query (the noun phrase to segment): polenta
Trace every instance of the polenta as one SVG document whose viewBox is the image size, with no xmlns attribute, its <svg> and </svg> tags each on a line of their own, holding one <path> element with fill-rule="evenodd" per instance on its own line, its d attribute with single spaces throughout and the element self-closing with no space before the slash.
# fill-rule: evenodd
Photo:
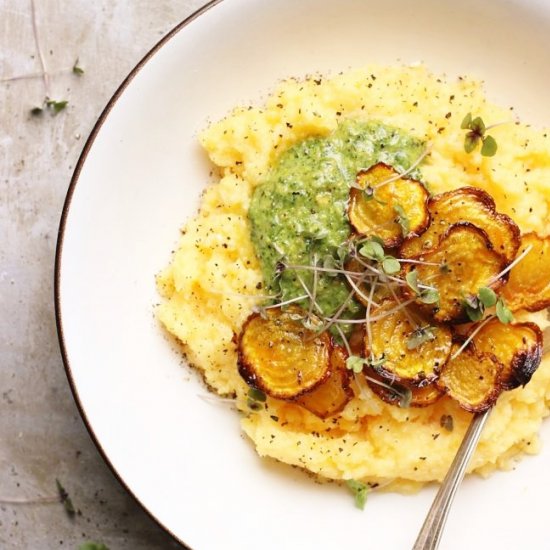
<svg viewBox="0 0 550 550">
<path fill-rule="evenodd" d="M 465 77 L 452 81 L 433 75 L 424 67 L 370 67 L 332 77 L 282 81 L 262 107 L 239 108 L 204 130 L 199 140 L 221 173 L 220 181 L 206 190 L 199 213 L 187 223 L 169 266 L 157 277 L 158 287 L 163 299 L 157 310 L 159 320 L 182 344 L 189 363 L 201 371 L 208 386 L 220 395 L 235 397 L 237 407 L 244 412 L 241 426 L 261 455 L 307 469 L 325 479 L 358 480 L 402 491 L 413 489 L 426 482 L 443 479 L 472 416 L 447 395 L 425 408 L 403 408 L 384 402 L 367 385 L 355 389 L 354 396 L 339 414 L 322 419 L 298 404 L 269 397 L 261 407 L 249 408 L 249 388 L 239 374 L 236 338 L 254 309 L 272 296 L 277 257 L 267 261 L 260 242 L 267 234 L 257 208 L 262 196 L 254 191 L 269 182 L 289 151 L 303 151 L 312 144 L 324 148 L 321 160 L 333 179 L 341 178 L 343 183 L 331 193 L 324 189 L 314 199 L 333 208 L 330 218 L 335 224 L 328 233 L 326 220 L 317 227 L 304 227 L 301 242 L 316 241 L 332 251 L 350 234 L 347 224 L 333 218 L 347 201 L 341 190 L 348 173 L 380 160 L 407 170 L 429 143 L 429 153 L 415 173 L 435 194 L 469 186 L 482 189 L 494 198 L 497 210 L 511 217 L 524 234 L 534 232 L 543 237 L 550 233 L 550 138 L 547 133 L 513 121 L 513 111 L 493 105 L 485 97 L 480 83 Z M 550 398 L 550 358 L 545 356 L 529 384 L 500 395 L 468 470 L 485 475 L 496 469 L 509 469 L 523 453 L 536 453 L 540 444 L 537 435 L 543 418 L 548 415 Z M 490 130 L 499 145 L 496 156 L 484 157 L 479 151 L 465 152 L 462 119 L 470 111 L 492 122 L 507 122 Z M 358 128 L 369 137 L 356 144 L 365 153 L 361 159 L 345 166 L 327 161 L 335 147 L 327 146 Z M 536 322 L 543 330 L 548 324 L 546 312 L 516 314 L 516 320 Z M 300 292 L 300 281 L 293 277 L 285 282 L 289 297 Z M 329 311 L 335 310 L 329 294 L 322 305 Z M 325 277 L 322 283 L 329 289 L 332 283 Z"/>
</svg>

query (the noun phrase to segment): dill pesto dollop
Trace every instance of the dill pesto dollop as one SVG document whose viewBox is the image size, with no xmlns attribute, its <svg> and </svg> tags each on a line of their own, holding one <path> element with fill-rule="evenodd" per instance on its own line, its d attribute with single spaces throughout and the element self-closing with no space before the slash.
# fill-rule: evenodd
<svg viewBox="0 0 550 550">
<path fill-rule="evenodd" d="M 252 240 L 261 265 L 266 287 L 282 301 L 305 295 L 303 283 L 310 289 L 315 289 L 315 301 L 326 315 L 332 314 L 343 304 L 349 293 L 348 285 L 341 276 L 328 273 L 318 273 L 305 269 L 286 269 L 279 274 L 280 261 L 290 265 L 311 266 L 316 260 L 318 265 L 330 265 L 337 257 L 338 248 L 351 234 L 346 209 L 350 187 L 360 170 L 365 170 L 378 162 L 389 164 L 401 172 L 407 170 L 423 152 L 424 142 L 396 128 L 372 121 L 347 120 L 340 123 L 334 132 L 325 137 L 314 137 L 303 140 L 281 154 L 264 179 L 254 191 L 249 211 Z M 350 318 L 357 316 L 362 306 L 351 300 L 343 317 Z M 308 307 L 309 301 L 305 299 L 302 305 Z M 420 174 L 416 171 L 411 174 L 418 178 Z"/>
</svg>

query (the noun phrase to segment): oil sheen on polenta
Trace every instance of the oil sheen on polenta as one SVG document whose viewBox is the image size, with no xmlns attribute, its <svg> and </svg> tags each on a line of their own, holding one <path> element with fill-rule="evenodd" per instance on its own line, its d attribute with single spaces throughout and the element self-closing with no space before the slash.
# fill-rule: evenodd
<svg viewBox="0 0 550 550">
<path fill-rule="evenodd" d="M 208 127 L 199 138 L 214 164 L 220 168 L 221 180 L 206 190 L 200 211 L 186 226 L 170 264 L 158 278 L 158 287 L 164 298 L 157 314 L 166 329 L 182 342 L 188 361 L 202 372 L 208 385 L 222 395 L 237 395 L 237 405 L 245 412 L 241 425 L 261 456 L 268 456 L 332 479 L 359 479 L 390 484 L 390 488 L 405 491 L 444 477 L 471 417 L 447 397 L 424 409 L 403 409 L 386 404 L 373 395 L 367 400 L 353 399 L 340 416 L 323 421 L 296 405 L 268 399 L 266 410 L 250 413 L 246 405 L 247 388 L 237 372 L 236 349 L 232 339 L 259 300 L 241 296 L 265 294 L 260 267 L 251 242 L 248 211 L 252 193 L 282 151 L 310 136 L 325 136 L 335 130 L 340 120 L 380 121 L 432 145 L 431 154 L 422 166 L 422 176 L 435 194 L 467 185 L 483 188 L 494 197 L 498 210 L 511 215 L 523 232 L 536 231 L 543 236 L 550 233 L 549 220 L 550 185 L 550 139 L 546 132 L 511 122 L 491 130 L 500 148 L 492 159 L 464 152 L 464 133 L 459 122 L 470 111 L 489 123 L 515 120 L 513 110 L 500 108 L 488 102 L 478 82 L 465 78 L 449 81 L 431 74 L 423 67 L 371 67 L 324 79 L 289 80 L 281 83 L 262 107 L 238 108 L 225 119 Z M 528 386 L 501 395 L 468 469 L 486 475 L 497 468 L 508 469 L 522 453 L 536 453 L 540 445 L 537 434 L 550 402 L 550 358 L 546 356 Z M 543 328 L 548 325 L 545 312 L 517 317 L 534 320 Z M 452 415 L 455 427 L 451 432 L 440 425 L 442 415 Z"/>
</svg>

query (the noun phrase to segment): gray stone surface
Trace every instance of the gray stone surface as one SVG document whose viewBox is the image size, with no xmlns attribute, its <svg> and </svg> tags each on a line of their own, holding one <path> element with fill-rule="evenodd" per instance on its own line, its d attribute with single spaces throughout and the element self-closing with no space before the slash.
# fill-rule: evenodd
<svg viewBox="0 0 550 550">
<path fill-rule="evenodd" d="M 48 93 L 41 76 L 7 81 L 11 77 L 41 72 L 33 33 L 31 0 L 0 0 L 0 395 L 0 549 L 31 549 L 76 548 L 86 540 L 102 541 L 112 550 L 162 549 L 179 547 L 147 516 L 117 482 L 95 448 L 78 414 L 65 375 L 57 341 L 53 303 L 54 256 L 59 218 L 73 168 L 93 124 L 119 83 L 138 61 L 168 30 L 202 4 L 202 0 L 35 0 L 37 29 L 51 83 Z M 60 503 L 9 504 L 5 501 L 56 496 L 55 478 L 60 478 L 80 513 L 70 520 Z M 41 103 L 47 93 L 54 99 L 70 101 L 66 109 L 55 116 L 31 117 L 30 108 Z M 77 56 L 86 73 L 79 77 L 70 71 Z"/>
</svg>

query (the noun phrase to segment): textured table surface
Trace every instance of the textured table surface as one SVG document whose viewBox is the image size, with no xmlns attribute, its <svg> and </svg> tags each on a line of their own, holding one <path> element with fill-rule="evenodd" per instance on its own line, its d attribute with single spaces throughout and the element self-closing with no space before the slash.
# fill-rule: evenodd
<svg viewBox="0 0 550 550">
<path fill-rule="evenodd" d="M 137 62 L 167 31 L 203 4 L 204 0 L 34 0 L 0 0 L 0 419 L 0 549 L 76 549 L 85 541 L 103 542 L 110 550 L 179 548 L 125 492 L 98 454 L 78 413 L 65 376 L 57 340 L 53 302 L 54 253 L 61 210 L 74 166 L 91 128 L 115 89 Z M 56 477 L 63 483 L 78 513 L 71 519 L 59 502 L 35 502 L 56 495 Z M 49 111 L 33 117 L 31 109 L 42 104 L 46 95 L 57 101 L 68 100 L 66 108 L 54 116 Z M 41 74 L 40 51 L 49 75 L 49 90 Z M 75 75 L 72 68 L 77 58 L 85 74 Z M 39 49 L 33 29 L 34 12 Z"/>
</svg>

